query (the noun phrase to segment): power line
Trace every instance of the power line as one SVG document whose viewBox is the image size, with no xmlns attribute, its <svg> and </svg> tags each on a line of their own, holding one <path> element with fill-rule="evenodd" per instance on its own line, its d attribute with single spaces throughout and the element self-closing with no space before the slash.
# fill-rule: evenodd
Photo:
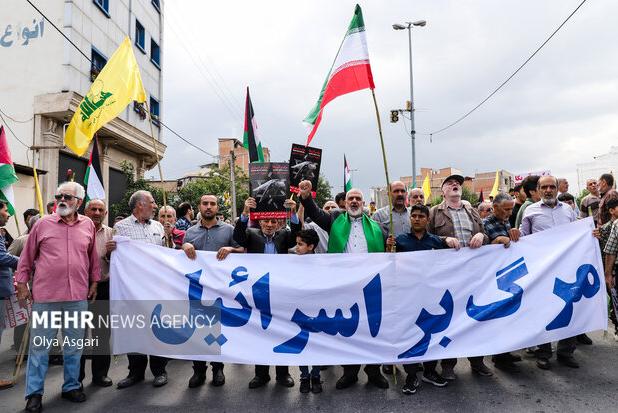
<svg viewBox="0 0 618 413">
<path fill-rule="evenodd" d="M 233 100 L 237 100 L 230 91 L 226 92 L 221 86 L 203 60 L 199 55 L 194 56 L 187 45 L 189 42 L 185 39 L 195 38 L 196 36 L 191 34 L 187 36 L 175 19 L 168 11 L 165 20 L 169 23 L 169 27 L 180 42 L 180 44 L 190 58 L 196 68 L 201 76 L 212 89 L 216 96 L 221 102 L 227 111 L 235 118 L 242 120 L 242 115 L 237 108 L 242 106 L 241 104 L 237 104 L 231 101 Z M 231 99 L 227 96 L 229 95 L 233 98 Z"/>
<path fill-rule="evenodd" d="M 158 122 L 173 134 L 192 147 L 200 151 L 205 154 L 214 158 L 218 158 L 218 155 L 214 155 L 199 147 L 195 145 L 189 141 L 184 138 L 179 134 L 166 125 L 161 122 Z"/>
<path fill-rule="evenodd" d="M 92 63 L 91 59 L 70 39 L 44 14 L 29 0 L 26 0 L 42 17 L 58 31 L 73 47 L 83 55 L 86 59 Z"/>
<path fill-rule="evenodd" d="M 19 120 L 12 117 L 5 112 L 3 112 L 0 108 L 0 112 L 6 117 L 12 121 L 16 123 L 27 123 L 31 121 L 34 117 L 35 116 L 33 116 L 26 120 Z"/>
<path fill-rule="evenodd" d="M 4 118 L 2 110 L 0 110 L 0 119 L 2 119 L 3 123 L 18 142 L 28 149 L 30 149 L 29 145 L 25 144 L 24 142 L 20 140 L 12 129 L 9 125 Z"/>
<path fill-rule="evenodd" d="M 64 34 L 54 23 L 50 21 L 48 17 L 35 6 L 30 0 L 25 0 L 47 21 L 77 50 L 83 55 L 85 59 L 92 63 L 91 57 L 89 57 Z M 173 130 L 168 126 L 160 120 L 158 120 L 158 123 L 180 139 L 194 148 L 212 157 L 218 157 L 208 152 L 192 143 Z M 23 143 L 15 134 L 12 130 L 7 123 L 7 127 L 11 132 L 16 139 L 23 145 L 29 148 L 29 146 Z M 4 118 L 0 115 L 5 123 Z M 9 116 L 5 114 L 7 117 Z"/>
<path fill-rule="evenodd" d="M 479 108 L 491 98 L 503 87 L 539 52 L 571 18 L 584 4 L 588 0 L 583 0 L 573 11 L 531 55 L 502 83 L 484 99 L 469 111 L 450 124 L 436 131 L 429 133 L 430 136 L 438 134 L 454 126 L 465 119 Z"/>
<path fill-rule="evenodd" d="M 213 82 L 219 89 L 227 100 L 235 108 L 244 106 L 242 102 L 238 98 L 230 89 L 225 80 L 217 69 L 214 60 L 209 56 L 205 54 L 205 60 L 199 52 L 197 55 L 204 68 L 210 76 Z M 196 39 L 200 37 L 192 30 L 190 25 L 188 26 L 179 25 L 179 32 L 186 27 L 190 39 Z M 206 60 L 209 60 L 212 64 L 207 64 Z M 218 76 L 221 82 L 216 81 Z M 180 8 L 180 3 L 177 4 Z"/>
</svg>

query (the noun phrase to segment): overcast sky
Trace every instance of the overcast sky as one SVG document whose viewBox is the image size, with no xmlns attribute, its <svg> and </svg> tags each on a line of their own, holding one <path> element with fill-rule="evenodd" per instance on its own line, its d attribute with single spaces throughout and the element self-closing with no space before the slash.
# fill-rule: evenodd
<svg viewBox="0 0 618 413">
<path fill-rule="evenodd" d="M 412 174 L 409 122 L 389 123 L 389 109 L 402 108 L 409 97 L 408 31 L 393 31 L 392 23 L 425 19 L 428 26 L 413 29 L 414 94 L 416 103 L 417 167 L 439 168 L 453 166 L 468 174 L 505 169 L 513 173 L 549 169 L 556 175 L 569 177 L 572 192 L 577 192 L 576 164 L 608 151 L 618 134 L 618 26 L 612 16 L 618 16 L 618 2 L 610 0 L 588 1 L 534 59 L 491 100 L 460 124 L 433 138 L 433 144 L 422 133 L 441 129 L 477 104 L 531 54 L 582 0 L 373 1 L 361 2 L 366 25 L 369 53 L 383 125 L 391 179 Z M 355 1 L 323 1 L 211 2 L 182 0 L 165 2 L 163 60 L 164 80 L 163 121 L 197 145 L 216 155 L 218 137 L 242 137 L 245 89 L 249 85 L 262 143 L 270 148 L 272 161 L 288 161 L 291 143 L 304 143 L 307 135 L 302 120 L 315 102 L 353 13 Z M 342 162 L 344 151 L 354 171 L 354 185 L 364 189 L 385 184 L 374 110 L 370 92 L 366 90 L 340 97 L 326 106 L 323 121 L 311 145 L 324 149 L 322 171 L 337 193 L 342 188 Z M 213 159 L 184 144 L 168 132 L 163 139 L 168 146 L 163 163 L 165 179 L 176 178 Z M 158 176 L 154 170 L 147 176 Z"/>
</svg>

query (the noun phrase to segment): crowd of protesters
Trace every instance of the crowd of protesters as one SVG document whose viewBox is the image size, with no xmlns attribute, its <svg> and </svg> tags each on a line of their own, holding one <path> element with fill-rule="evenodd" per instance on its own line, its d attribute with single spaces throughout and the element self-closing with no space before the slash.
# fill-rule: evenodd
<svg viewBox="0 0 618 413">
<path fill-rule="evenodd" d="M 108 303 L 110 256 L 117 247 L 114 234 L 151 244 L 183 250 L 188 259 L 196 259 L 196 251 L 214 251 L 218 260 L 224 260 L 230 253 L 283 254 L 406 252 L 439 249 L 479 248 L 487 244 L 502 244 L 506 248 L 523 237 L 583 218 L 593 217 L 597 228 L 593 233 L 599 240 L 603 254 L 605 278 L 608 288 L 613 287 L 618 246 L 618 194 L 614 189 L 614 176 L 605 173 L 598 179 L 589 179 L 586 184 L 588 194 L 578 202 L 568 191 L 568 181 L 550 176 L 528 176 L 508 193 L 499 193 L 486 202 L 473 205 L 462 199 L 464 176 L 452 175 L 442 181 L 442 202 L 430 208 L 421 189 L 408 190 L 401 181 L 390 184 L 391 207 L 367 208 L 363 192 L 354 188 L 319 206 L 312 197 L 312 182 L 304 181 L 299 184 L 298 204 L 289 198 L 284 205 L 290 212 L 289 226 L 285 220 L 266 219 L 250 223 L 249 212 L 257 206 L 253 198 L 247 198 L 241 215 L 233 225 L 221 219 L 217 194 L 203 194 L 195 211 L 186 201 L 175 209 L 169 206 L 158 207 L 151 193 L 137 190 L 129 199 L 130 216 L 117 217 L 112 227 L 106 225 L 107 205 L 103 200 L 91 199 L 85 202 L 84 215 L 77 213 L 85 199 L 84 187 L 74 182 L 63 183 L 57 189 L 54 202 L 48 205 L 48 214 L 41 217 L 34 208 L 23 213 L 28 233 L 13 240 L 7 250 L 4 236 L 0 234 L 0 299 L 16 293 L 19 301 L 31 300 L 33 310 L 87 310 L 89 302 Z M 65 371 L 61 397 L 74 402 L 84 402 L 86 398 L 82 383 L 85 379 L 86 359 L 91 360 L 92 384 L 103 387 L 113 386 L 109 373 L 111 353 L 85 356 L 77 348 L 62 348 L 61 362 Z M 407 377 L 401 389 L 404 394 L 414 394 L 423 382 L 440 388 L 457 379 L 455 371 L 456 358 L 401 365 Z M 49 347 L 30 341 L 26 358 L 26 411 L 41 411 L 45 378 L 51 359 Z M 128 354 L 128 375 L 117 383 L 117 389 L 129 388 L 144 380 L 149 365 L 155 388 L 167 384 L 167 358 L 153 355 Z M 495 373 L 486 362 L 490 359 L 495 368 L 517 374 L 522 357 L 518 352 L 469 357 L 470 369 L 478 376 L 489 377 Z M 558 341 L 556 356 L 558 362 L 573 369 L 580 366 L 573 353 L 577 346 L 594 344 L 586 334 Z M 320 372 L 325 366 L 300 366 L 300 391 L 318 393 L 323 390 Z M 370 384 L 386 390 L 391 384 L 387 378 L 398 366 L 365 365 L 364 371 Z M 552 345 L 546 342 L 534 349 L 522 349 L 534 357 L 538 368 L 551 369 Z M 345 365 L 335 387 L 344 390 L 357 382 L 361 365 Z M 194 361 L 188 388 L 204 386 L 208 365 L 203 361 Z M 269 366 L 258 365 L 248 386 L 252 389 L 264 386 L 271 380 Z M 275 381 L 286 388 L 295 386 L 289 366 L 275 366 Z M 225 385 L 224 363 L 212 362 L 212 386 Z M 30 336 L 56 337 L 56 329 L 38 326 L 30 330 Z M 64 328 L 61 334 L 73 338 L 83 338 L 87 332 L 82 328 Z M 9 216 L 6 204 L 0 202 L 0 226 L 4 226 Z M 105 346 L 109 347 L 109 332 L 97 331 Z M 23 326 L 14 333 L 16 348 L 24 334 Z M 0 380 L 0 388 L 10 388 L 12 381 Z M 618 325 L 612 312 L 613 325 Z M 13 271 L 16 286 L 13 292 Z M 106 311 L 100 305 L 96 311 Z"/>
</svg>

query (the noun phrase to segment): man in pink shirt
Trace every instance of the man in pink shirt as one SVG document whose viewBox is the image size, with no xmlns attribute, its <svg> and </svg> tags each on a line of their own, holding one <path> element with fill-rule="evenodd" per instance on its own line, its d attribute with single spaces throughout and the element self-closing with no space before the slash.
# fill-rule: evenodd
<svg viewBox="0 0 618 413">
<path fill-rule="evenodd" d="M 33 323 L 31 327 L 31 338 L 26 377 L 26 411 L 39 412 L 42 408 L 42 398 L 47 370 L 49 349 L 56 339 L 58 329 L 51 324 L 34 323 L 36 314 L 52 319 L 50 311 L 61 312 L 63 340 L 59 341 L 64 357 L 64 383 L 62 389 L 62 397 L 73 402 L 82 402 L 87 400 L 78 380 L 82 347 L 74 343 L 83 339 L 85 330 L 81 324 L 82 314 L 88 307 L 87 299 L 94 300 L 101 275 L 99 259 L 96 247 L 96 231 L 94 223 L 88 218 L 77 213 L 85 195 L 84 188 L 75 182 L 66 182 L 59 186 L 55 195 L 57 206 L 56 212 L 40 219 L 32 229 L 20 258 L 15 276 L 18 299 L 23 300 L 31 296 L 27 283 L 33 277 L 32 297 Z M 77 320 L 76 324 L 68 325 L 67 316 Z"/>
</svg>

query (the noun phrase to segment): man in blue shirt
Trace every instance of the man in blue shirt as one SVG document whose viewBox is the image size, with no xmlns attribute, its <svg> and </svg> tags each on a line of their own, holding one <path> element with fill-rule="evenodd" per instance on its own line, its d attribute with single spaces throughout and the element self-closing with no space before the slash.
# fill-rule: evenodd
<svg viewBox="0 0 618 413">
<path fill-rule="evenodd" d="M 233 226 L 225 223 L 217 219 L 218 209 L 218 201 L 216 196 L 212 194 L 207 194 L 200 197 L 198 221 L 197 224 L 190 227 L 185 233 L 182 248 L 189 259 L 196 259 L 196 250 L 217 252 L 216 259 L 223 260 L 231 253 L 241 253 L 245 250 L 237 244 L 233 238 Z M 207 368 L 206 362 L 195 360 L 193 364 L 194 373 L 190 379 L 188 384 L 190 388 L 194 388 L 203 385 L 205 381 Z M 225 376 L 223 372 L 224 365 L 220 362 L 211 362 L 212 370 L 212 386 L 222 386 L 225 382 Z"/>
<path fill-rule="evenodd" d="M 394 244 L 397 252 L 406 252 L 439 249 L 450 248 L 454 248 L 459 249 L 459 244 L 456 238 L 448 237 L 439 237 L 426 231 L 429 217 L 429 208 L 421 204 L 417 204 L 410 207 L 410 215 L 411 233 L 401 234 L 395 238 L 392 236 L 387 239 L 387 250 Z M 402 388 L 402 392 L 409 395 L 415 393 L 420 384 L 416 374 L 421 368 L 419 363 L 403 365 L 404 369 L 407 374 L 406 382 Z M 423 362 L 423 381 L 438 387 L 443 387 L 448 384 L 447 380 L 438 374 L 436 370 L 437 361 Z"/>
</svg>

